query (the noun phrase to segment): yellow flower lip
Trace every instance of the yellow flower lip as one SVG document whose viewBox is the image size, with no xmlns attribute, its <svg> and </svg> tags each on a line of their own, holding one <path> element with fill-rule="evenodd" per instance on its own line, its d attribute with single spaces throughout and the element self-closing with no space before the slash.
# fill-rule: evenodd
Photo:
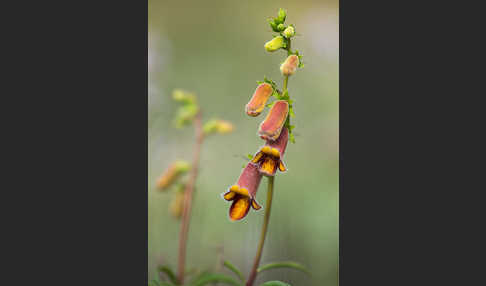
<svg viewBox="0 0 486 286">
<path fill-rule="evenodd" d="M 226 193 L 223 196 L 223 197 L 225 200 L 230 201 L 234 199 L 236 195 L 236 193 L 232 191 L 230 191 Z"/>
<path fill-rule="evenodd" d="M 261 152 L 266 153 L 264 154 L 269 154 L 271 153 L 271 149 L 273 149 L 269 146 L 265 146 L 261 148 Z"/>
<path fill-rule="evenodd" d="M 229 211 L 229 215 L 230 219 L 234 221 L 243 219 L 247 214 L 249 210 L 251 204 L 251 200 L 247 197 L 242 197 L 233 201 Z"/>
<path fill-rule="evenodd" d="M 249 197 L 251 197 L 251 196 L 246 188 L 241 188 L 237 185 L 234 185 L 229 188 L 229 192 L 233 192 L 233 193 Z"/>
<path fill-rule="evenodd" d="M 262 175 L 259 171 L 257 166 L 253 163 L 249 162 L 240 175 L 237 184 L 233 185 L 228 188 L 227 192 L 222 195 L 225 200 L 229 201 L 233 201 L 229 211 L 229 216 L 231 220 L 240 220 L 244 218 L 247 214 L 250 207 L 254 208 L 256 211 L 262 207 L 255 201 L 256 194 Z"/>
<path fill-rule="evenodd" d="M 277 140 L 273 141 L 268 140 L 265 146 L 261 147 L 259 153 L 258 151 L 250 162 L 254 164 L 258 167 L 259 172 L 266 176 L 274 176 L 277 169 L 281 172 L 285 172 L 287 169 L 284 164 L 282 160 L 283 155 L 284 155 L 288 140 L 288 129 L 284 127 L 281 132 L 280 136 Z"/>
<path fill-rule="evenodd" d="M 280 158 L 280 153 L 276 148 L 272 148 L 271 151 L 271 155 L 277 158 Z"/>
<path fill-rule="evenodd" d="M 266 83 L 261 83 L 256 89 L 252 97 L 248 103 L 245 108 L 247 115 L 254 117 L 258 116 L 263 110 L 264 108 L 266 103 L 272 94 L 273 92 L 273 88 L 270 84 Z"/>
<path fill-rule="evenodd" d="M 271 146 L 265 145 L 260 150 L 260 152 L 264 153 L 264 154 L 272 156 L 278 158 L 280 158 L 280 151 L 278 149 L 270 147 Z M 255 160 L 255 157 L 257 157 L 256 155 L 253 160 Z"/>
</svg>

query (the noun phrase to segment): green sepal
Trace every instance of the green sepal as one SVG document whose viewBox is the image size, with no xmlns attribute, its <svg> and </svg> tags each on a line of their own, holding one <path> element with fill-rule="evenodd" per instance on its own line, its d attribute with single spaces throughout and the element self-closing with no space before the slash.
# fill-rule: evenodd
<svg viewBox="0 0 486 286">
<path fill-rule="evenodd" d="M 278 21 L 279 25 L 281 23 L 284 23 L 286 18 L 286 11 L 284 9 L 280 8 L 278 12 L 278 15 L 276 19 L 276 23 Z"/>
<path fill-rule="evenodd" d="M 278 24 L 276 23 L 275 22 L 273 18 L 271 18 L 267 20 L 270 25 L 270 26 L 274 32 L 279 32 L 278 28 Z"/>
</svg>

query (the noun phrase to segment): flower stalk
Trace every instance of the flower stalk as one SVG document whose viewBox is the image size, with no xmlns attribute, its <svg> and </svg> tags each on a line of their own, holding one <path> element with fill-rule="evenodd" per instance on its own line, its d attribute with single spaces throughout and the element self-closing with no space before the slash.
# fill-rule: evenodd
<svg viewBox="0 0 486 286">
<path fill-rule="evenodd" d="M 201 118 L 201 112 L 199 111 L 194 118 L 195 134 L 196 138 L 190 175 L 184 194 L 184 200 L 181 225 L 179 239 L 178 259 L 177 278 L 180 285 L 183 285 L 184 281 L 187 240 L 189 227 L 194 189 L 195 182 L 197 178 L 201 147 L 205 136 L 204 136 Z"/>
<path fill-rule="evenodd" d="M 253 266 L 248 279 L 245 286 L 252 286 L 255 280 L 257 275 L 257 271 L 260 261 L 267 232 L 271 211 L 272 202 L 273 198 L 274 182 L 275 177 L 268 177 L 268 184 L 267 197 L 264 217 L 264 221 L 263 223 L 256 255 L 254 261 Z"/>
<path fill-rule="evenodd" d="M 173 93 L 173 99 L 183 104 L 177 111 L 174 123 L 176 127 L 180 128 L 187 125 L 194 124 L 195 142 L 193 149 L 193 156 L 191 164 L 180 160 L 173 163 L 157 182 L 158 189 L 165 190 L 176 183 L 185 172 L 189 171 L 189 175 L 186 181 L 179 184 L 180 188 L 177 193 L 169 208 L 169 213 L 176 218 L 180 218 L 181 220 L 179 239 L 177 270 L 177 277 L 174 277 L 177 285 L 183 285 L 186 273 L 185 268 L 186 251 L 191 214 L 195 185 L 199 171 L 199 165 L 201 149 L 204 139 L 213 134 L 227 134 L 232 132 L 234 128 L 233 124 L 229 121 L 218 119 L 212 119 L 203 124 L 202 119 L 202 113 L 197 101 L 195 94 L 182 90 L 175 90 Z"/>
<path fill-rule="evenodd" d="M 260 262 L 267 231 L 268 229 L 273 197 L 274 185 L 275 180 L 275 176 L 269 176 L 268 181 L 267 200 L 265 205 L 265 209 L 264 220 L 261 231 L 260 239 L 252 268 L 245 286 L 253 286 L 255 280 L 257 276 L 257 270 L 259 266 Z M 288 94 L 288 84 L 289 76 L 294 72 L 285 74 L 284 72 L 283 89 L 283 94 Z M 291 41 L 289 36 L 285 48 L 287 51 L 287 57 L 292 55 L 290 48 L 291 48 Z M 286 116 L 286 125 L 290 125 L 290 116 Z"/>
</svg>

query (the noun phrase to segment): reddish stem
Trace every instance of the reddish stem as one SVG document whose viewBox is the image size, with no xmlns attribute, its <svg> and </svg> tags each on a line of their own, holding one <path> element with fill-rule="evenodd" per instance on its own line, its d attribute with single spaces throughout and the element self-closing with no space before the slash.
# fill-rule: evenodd
<svg viewBox="0 0 486 286">
<path fill-rule="evenodd" d="M 185 263 L 187 240 L 190 220 L 193 195 L 195 182 L 197 178 L 199 161 L 201 145 L 202 145 L 204 137 L 203 128 L 202 130 L 201 112 L 198 112 L 194 120 L 196 141 L 194 147 L 193 159 L 188 184 L 187 182 L 184 197 L 184 202 L 180 232 L 179 240 L 178 265 L 177 277 L 180 285 L 184 285 Z"/>
</svg>

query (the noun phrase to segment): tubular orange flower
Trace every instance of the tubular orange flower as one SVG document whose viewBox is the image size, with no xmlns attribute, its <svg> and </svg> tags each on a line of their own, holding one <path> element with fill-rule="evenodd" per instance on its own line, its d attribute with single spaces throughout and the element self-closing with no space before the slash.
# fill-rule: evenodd
<svg viewBox="0 0 486 286">
<path fill-rule="evenodd" d="M 270 84 L 266 83 L 261 83 L 256 89 L 251 99 L 246 106 L 246 112 L 249 116 L 253 116 L 254 117 L 259 115 L 263 110 L 267 101 L 272 94 L 273 92 L 273 88 Z"/>
<path fill-rule="evenodd" d="M 275 101 L 275 103 L 270 110 L 266 118 L 260 125 L 258 133 L 262 139 L 274 141 L 279 137 L 282 129 L 285 123 L 289 110 L 289 106 L 287 101 L 283 100 L 278 100 L 280 101 Z"/>
<path fill-rule="evenodd" d="M 293 75 L 295 72 L 299 64 L 299 60 L 298 56 L 294 55 L 290 55 L 284 62 L 280 67 L 280 72 L 281 70 L 282 75 L 287 76 Z"/>
<path fill-rule="evenodd" d="M 261 207 L 256 201 L 255 197 L 262 177 L 262 174 L 258 170 L 258 166 L 250 162 L 249 162 L 241 173 L 237 183 L 229 188 L 227 192 L 223 194 L 223 198 L 228 201 L 233 201 L 229 211 L 229 216 L 231 220 L 240 220 L 244 218 L 247 214 L 251 205 L 255 210 L 259 210 Z"/>
<path fill-rule="evenodd" d="M 287 145 L 288 139 L 288 130 L 284 127 L 279 137 L 276 141 L 268 141 L 253 158 L 251 162 L 257 165 L 259 172 L 266 176 L 274 176 L 276 172 L 277 168 L 282 172 L 286 172 L 286 168 L 282 160 Z"/>
</svg>

